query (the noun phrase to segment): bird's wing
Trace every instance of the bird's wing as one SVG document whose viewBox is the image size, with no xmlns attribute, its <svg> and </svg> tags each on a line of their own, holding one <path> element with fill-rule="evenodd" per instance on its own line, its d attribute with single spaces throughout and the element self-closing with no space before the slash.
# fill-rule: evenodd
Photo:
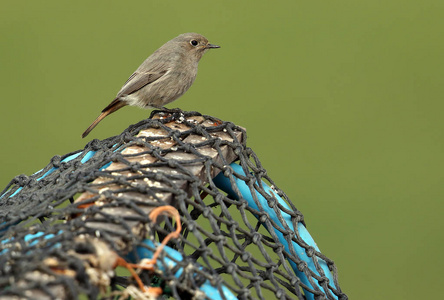
<svg viewBox="0 0 444 300">
<path fill-rule="evenodd" d="M 156 72 L 134 72 L 129 78 L 125 84 L 119 92 L 116 97 L 116 99 L 122 96 L 123 95 L 128 95 L 134 93 L 148 84 L 152 83 L 160 78 L 167 73 L 167 69 L 162 71 Z"/>
</svg>

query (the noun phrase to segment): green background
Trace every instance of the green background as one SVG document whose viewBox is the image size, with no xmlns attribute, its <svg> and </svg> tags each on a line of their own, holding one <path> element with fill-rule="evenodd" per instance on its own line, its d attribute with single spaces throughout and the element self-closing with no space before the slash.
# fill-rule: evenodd
<svg viewBox="0 0 444 300">
<path fill-rule="evenodd" d="M 444 69 L 444 1 L 285 1 L 59 1 L 2 1 L 0 8 L 0 56 L 1 126 L 0 185 L 5 186 L 17 174 L 31 174 L 46 165 L 53 155 L 60 155 L 82 148 L 91 139 L 112 136 L 149 115 L 149 111 L 128 107 L 107 118 L 84 140 L 79 136 L 111 100 L 129 76 L 145 58 L 166 41 L 184 32 L 198 32 L 223 48 L 208 52 L 201 62 L 197 80 L 187 94 L 168 106 L 197 111 L 231 121 L 248 129 L 248 144 L 257 153 L 272 179 L 284 190 L 305 216 L 308 228 L 323 252 L 337 264 L 341 288 L 352 299 L 429 299 L 442 297 L 443 235 L 444 123 L 443 119 Z"/>
</svg>

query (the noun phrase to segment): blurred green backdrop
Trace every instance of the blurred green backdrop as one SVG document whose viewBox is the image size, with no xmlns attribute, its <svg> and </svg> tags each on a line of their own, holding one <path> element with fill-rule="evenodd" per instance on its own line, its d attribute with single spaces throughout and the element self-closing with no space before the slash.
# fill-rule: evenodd
<svg viewBox="0 0 444 300">
<path fill-rule="evenodd" d="M 342 1 L 331 2 L 293 1 L 145 1 L 2 1 L 0 8 L 0 46 L 1 134 L 2 145 L 0 183 L 2 188 L 17 174 L 31 174 L 46 165 L 54 154 L 61 155 L 83 147 L 89 140 L 118 134 L 129 125 L 147 117 L 150 112 L 128 107 L 107 118 L 84 141 L 79 136 L 111 100 L 129 76 L 145 58 L 166 41 L 183 32 L 197 31 L 222 48 L 209 53 L 202 59 L 196 82 L 186 95 L 169 106 L 198 111 L 247 127 L 249 137 L 248 143 L 259 156 L 270 175 L 305 215 L 308 227 L 323 252 L 337 263 L 341 288 L 352 299 L 406 299 L 439 298 L 442 279 L 443 221 L 444 123 L 443 119 L 444 69 L 444 0 Z"/>
</svg>

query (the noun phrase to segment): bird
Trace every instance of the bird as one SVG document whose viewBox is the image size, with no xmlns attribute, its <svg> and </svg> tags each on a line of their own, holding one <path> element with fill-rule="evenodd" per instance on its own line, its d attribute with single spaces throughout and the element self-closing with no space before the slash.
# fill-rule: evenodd
<svg viewBox="0 0 444 300">
<path fill-rule="evenodd" d="M 164 105 L 168 104 L 182 96 L 190 87 L 193 83 L 196 77 L 198 68 L 198 64 L 204 53 L 210 49 L 221 48 L 217 45 L 211 44 L 204 36 L 197 33 L 184 33 L 167 42 L 149 56 L 127 80 L 111 103 L 103 109 L 101 113 L 96 119 L 85 131 L 82 135 L 83 139 L 96 127 L 99 122 L 109 115 L 123 107 L 128 105 L 135 106 L 147 109 L 151 108 L 164 109 Z"/>
</svg>

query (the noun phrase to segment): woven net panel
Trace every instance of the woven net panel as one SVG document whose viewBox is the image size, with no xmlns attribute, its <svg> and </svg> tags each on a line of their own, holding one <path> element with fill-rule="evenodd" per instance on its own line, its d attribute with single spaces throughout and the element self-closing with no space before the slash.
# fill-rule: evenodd
<svg viewBox="0 0 444 300">
<path fill-rule="evenodd" d="M 249 206 L 234 182 L 240 179 L 255 194 L 266 197 L 268 206 L 280 216 L 285 212 L 296 229 L 304 221 L 302 215 L 288 198 L 269 177 L 254 152 L 246 146 L 246 131 L 239 126 L 194 112 L 166 113 L 155 111 L 150 118 L 130 127 L 120 135 L 100 141 L 94 139 L 82 150 L 59 157 L 53 157 L 45 168 L 30 176 L 20 175 L 13 179 L 0 195 L 0 299 L 78 299 L 82 294 L 91 299 L 225 299 L 281 299 L 305 299 L 308 292 L 313 299 L 348 299 L 339 286 L 335 263 L 304 241 L 296 231 L 285 227 L 278 230 L 289 242 L 298 243 L 315 262 L 316 270 L 309 269 L 292 249 L 286 249 L 271 228 L 278 226 L 263 208 Z M 219 188 L 212 180 L 219 175 L 228 178 L 237 197 Z M 333 275 L 333 282 L 327 278 L 318 261 L 325 262 Z M 311 285 L 304 284 L 294 272 L 293 265 L 307 277 Z M 285 199 L 285 206 L 275 200 L 273 193 Z M 144 261 L 141 253 L 150 253 L 152 260 Z M 243 171 L 237 172 L 232 166 L 234 161 Z M 144 264 L 152 267 L 137 269 L 136 262 L 140 266 Z M 156 262 L 152 261 L 153 252 L 159 255 Z M 171 238 L 171 234 L 177 230 L 181 233 Z M 275 191 L 270 193 L 267 184 Z M 131 273 L 136 268 L 138 276 Z"/>
</svg>

